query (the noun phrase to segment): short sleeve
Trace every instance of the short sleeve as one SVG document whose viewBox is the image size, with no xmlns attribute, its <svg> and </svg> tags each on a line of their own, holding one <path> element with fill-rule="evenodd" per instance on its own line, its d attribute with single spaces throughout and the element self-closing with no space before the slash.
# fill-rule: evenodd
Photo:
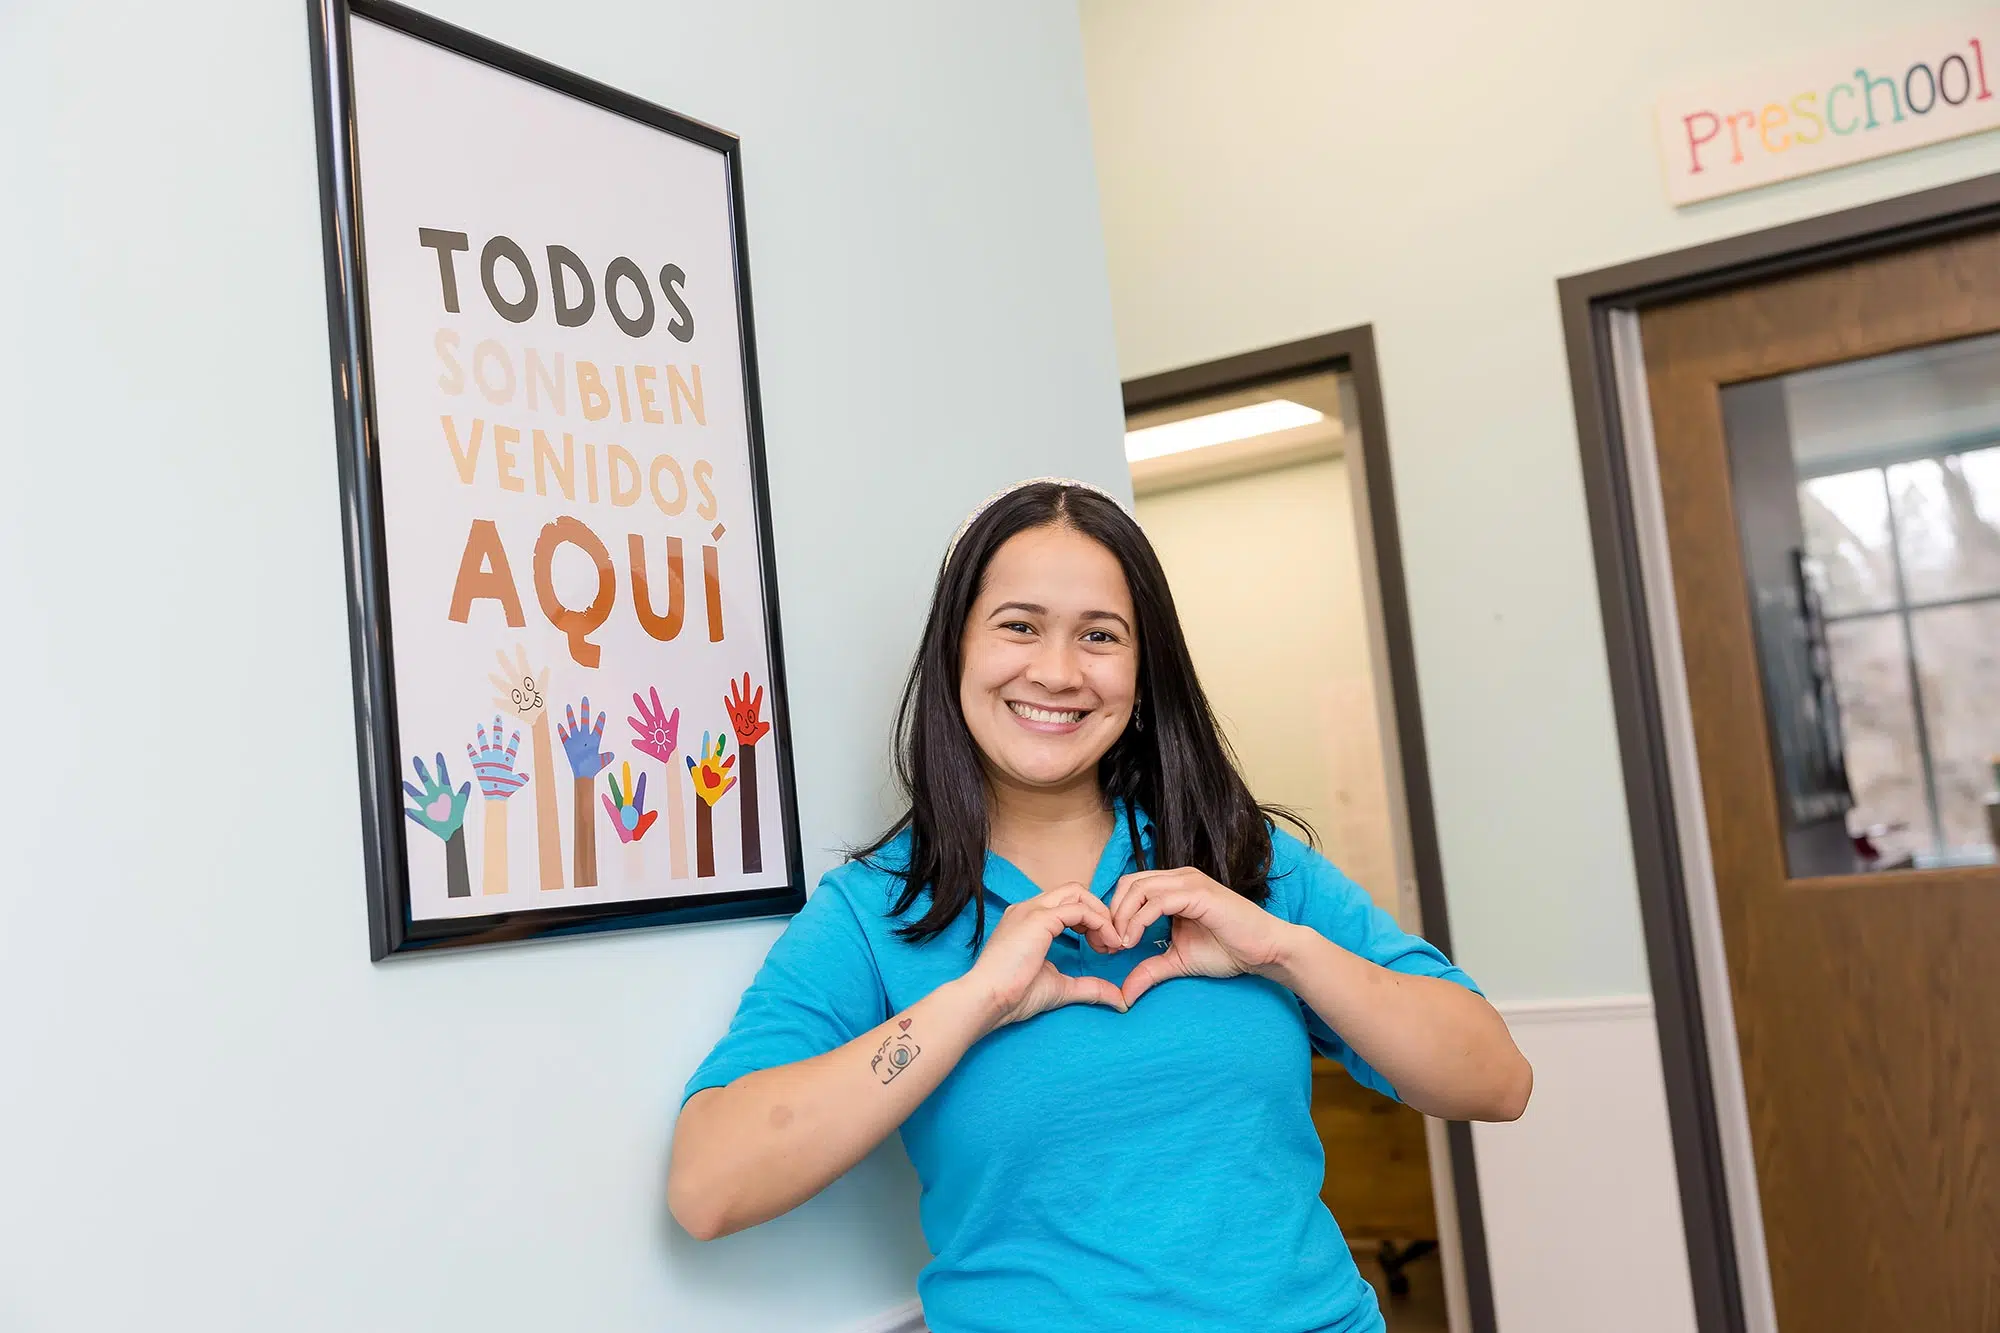
<svg viewBox="0 0 2000 1333">
<path fill-rule="evenodd" d="M 826 1054 L 888 1019 L 884 990 L 869 942 L 849 898 L 830 878 L 822 883 L 776 941 L 742 999 L 727 1032 L 695 1072 L 683 1092 L 683 1102 L 704 1089 L 722 1086 L 746 1074 Z"/>
<path fill-rule="evenodd" d="M 1274 860 L 1271 907 L 1296 924 L 1306 925 L 1343 948 L 1378 965 L 1405 974 L 1441 978 L 1482 994 L 1473 979 L 1424 939 L 1407 933 L 1361 887 L 1323 856 L 1282 830 L 1274 830 Z M 1360 1083 L 1394 1098 L 1397 1091 L 1318 1015 L 1301 1000 L 1313 1048 L 1317 1053 L 1340 1062 Z"/>
</svg>

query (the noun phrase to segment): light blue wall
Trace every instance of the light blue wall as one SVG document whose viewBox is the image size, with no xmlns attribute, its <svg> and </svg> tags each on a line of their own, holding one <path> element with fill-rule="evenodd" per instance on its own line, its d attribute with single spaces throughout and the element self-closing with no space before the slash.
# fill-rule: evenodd
<svg viewBox="0 0 2000 1333">
<path fill-rule="evenodd" d="M 1650 117 L 1656 96 L 1692 82 L 1792 63 L 1859 40 L 1984 12 L 1975 0 L 1688 0 L 1643 4 L 1545 0 L 1499 5 L 1310 0 L 1083 0 L 1081 11 L 1122 373 L 1128 378 L 1365 323 L 1375 326 L 1454 943 L 1461 959 L 1500 1001 L 1644 993 L 1649 989 L 1556 286 L 1557 278 L 2000 169 L 2000 135 L 1988 134 L 1676 211 L 1666 200 Z"/>
<path fill-rule="evenodd" d="M 7 736 L 0 778 L 0 1327 L 15 1333 L 184 1328 L 255 1333 L 837 1328 L 906 1300 L 921 1261 L 911 1175 L 894 1146 L 789 1219 L 705 1248 L 673 1230 L 660 1200 L 678 1087 L 715 1037 L 778 928 L 773 922 L 622 935 L 372 966 L 367 960 L 304 4 L 294 3 L 72 4 L 13 0 L 0 15 L 0 591 Z M 1123 487 L 1117 376 L 1074 9 L 1061 1 L 840 6 L 679 0 L 442 0 L 442 16 L 741 134 L 805 842 L 815 875 L 885 815 L 886 723 L 942 543 L 973 501 L 1019 475 L 1062 470 Z"/>
</svg>

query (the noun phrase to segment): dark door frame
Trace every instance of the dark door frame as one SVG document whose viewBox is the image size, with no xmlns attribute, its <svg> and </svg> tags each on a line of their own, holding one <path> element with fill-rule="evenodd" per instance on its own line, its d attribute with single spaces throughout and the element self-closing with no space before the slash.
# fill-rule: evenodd
<svg viewBox="0 0 2000 1333">
<path fill-rule="evenodd" d="M 1613 315 L 2000 227 L 2000 173 L 1563 279 L 1558 283 L 1645 937 L 1698 1324 L 1701 1333 L 1743 1333 L 1745 1319 L 1697 976 L 1654 654 L 1630 485 L 1632 464 L 1622 426 L 1611 343 Z"/>
<path fill-rule="evenodd" d="M 1359 444 L 1390 679 L 1388 683 L 1400 753 L 1414 872 L 1425 937 L 1449 955 L 1451 941 L 1424 734 L 1381 387 L 1372 326 L 1365 325 L 1127 381 L 1122 385 L 1126 415 L 1307 374 L 1344 371 L 1350 378 L 1359 418 Z M 1474 1333 L 1496 1333 L 1497 1326 L 1470 1124 L 1450 1121 L 1446 1128 L 1470 1320 Z"/>
</svg>

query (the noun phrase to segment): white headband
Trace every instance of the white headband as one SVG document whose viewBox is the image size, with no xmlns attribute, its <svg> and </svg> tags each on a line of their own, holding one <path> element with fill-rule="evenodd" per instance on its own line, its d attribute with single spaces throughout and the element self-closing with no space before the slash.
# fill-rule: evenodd
<svg viewBox="0 0 2000 1333">
<path fill-rule="evenodd" d="M 978 504 L 965 518 L 953 536 L 946 552 L 945 561 L 947 565 L 961 540 L 975 521 L 996 502 L 1021 489 L 1038 484 L 1051 484 L 1089 491 L 1111 502 L 1129 516 L 1129 511 L 1119 498 L 1096 484 L 1070 477 L 1039 476 L 1015 482 L 991 494 Z"/>
</svg>

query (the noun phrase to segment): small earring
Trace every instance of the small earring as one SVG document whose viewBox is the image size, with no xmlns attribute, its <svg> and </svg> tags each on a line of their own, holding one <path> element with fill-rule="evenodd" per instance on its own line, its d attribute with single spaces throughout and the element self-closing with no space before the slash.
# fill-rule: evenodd
<svg viewBox="0 0 2000 1333">
<path fill-rule="evenodd" d="M 1139 732 L 1144 732 L 1144 722 L 1141 707 L 1142 700 L 1135 697 L 1134 705 L 1131 718 L 1134 729 Z"/>
</svg>

